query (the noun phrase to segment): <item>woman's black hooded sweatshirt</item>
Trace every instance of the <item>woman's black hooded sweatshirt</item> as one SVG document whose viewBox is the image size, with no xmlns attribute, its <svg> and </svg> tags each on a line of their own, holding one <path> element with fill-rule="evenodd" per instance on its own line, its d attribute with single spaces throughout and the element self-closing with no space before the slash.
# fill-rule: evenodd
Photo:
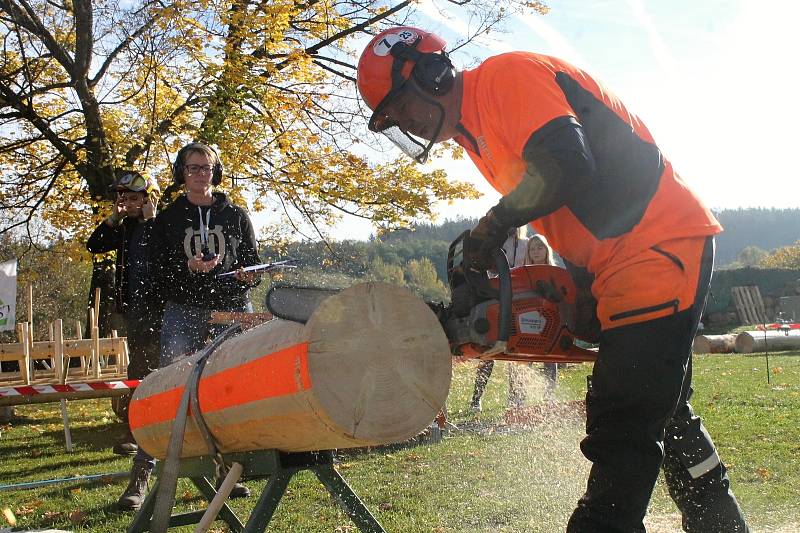
<svg viewBox="0 0 800 533">
<path fill-rule="evenodd" d="M 221 274 L 260 263 L 252 224 L 246 211 L 230 202 L 224 193 L 214 192 L 214 203 L 209 206 L 195 206 L 183 194 L 158 214 L 153 225 L 149 251 L 152 263 L 156 289 L 164 300 L 213 310 L 229 310 L 240 309 L 249 302 L 249 289 L 257 285 L 259 280 L 250 285 L 239 281 L 232 276 L 216 277 Z M 220 255 L 220 264 L 209 273 L 195 273 L 188 269 L 188 260 L 204 251 Z"/>
</svg>

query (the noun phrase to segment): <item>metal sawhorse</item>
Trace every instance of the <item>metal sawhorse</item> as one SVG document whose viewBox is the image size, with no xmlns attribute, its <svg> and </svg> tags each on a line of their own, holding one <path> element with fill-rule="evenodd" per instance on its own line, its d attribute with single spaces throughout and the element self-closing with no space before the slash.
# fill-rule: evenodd
<svg viewBox="0 0 800 533">
<path fill-rule="evenodd" d="M 384 529 L 333 466 L 333 453 L 329 451 L 286 453 L 275 450 L 225 454 L 226 462 L 239 462 L 243 467 L 243 478 L 268 478 L 266 485 L 248 519 L 246 525 L 242 523 L 227 503 L 222 506 L 217 519 L 224 521 L 233 532 L 256 533 L 265 531 L 293 475 L 304 470 L 311 470 L 342 509 L 363 533 L 385 533 Z M 179 477 L 189 478 L 209 503 L 217 493 L 211 480 L 215 478 L 216 464 L 209 455 L 181 460 Z M 153 513 L 159 481 L 157 479 L 129 528 L 127 533 L 137 533 L 148 531 Z M 206 510 L 172 514 L 168 527 L 176 527 L 198 523 Z M 156 474 L 160 473 L 160 466 L 164 463 L 158 463 Z"/>
</svg>

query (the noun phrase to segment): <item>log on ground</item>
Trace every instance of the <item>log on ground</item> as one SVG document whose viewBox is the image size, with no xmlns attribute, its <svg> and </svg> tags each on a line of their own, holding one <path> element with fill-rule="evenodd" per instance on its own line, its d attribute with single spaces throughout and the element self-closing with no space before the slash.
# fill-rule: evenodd
<svg viewBox="0 0 800 533">
<path fill-rule="evenodd" d="M 796 330 L 790 331 L 788 335 L 781 331 L 771 331 L 747 331 L 739 333 L 736 338 L 735 344 L 737 353 L 750 353 L 766 351 L 778 351 L 795 350 L 800 349 L 800 331 Z"/>
<path fill-rule="evenodd" d="M 723 335 L 700 335 L 696 336 L 693 345 L 693 353 L 699 354 L 712 353 L 732 353 L 735 349 L 735 345 L 736 335 L 732 334 L 727 334 Z"/>
</svg>

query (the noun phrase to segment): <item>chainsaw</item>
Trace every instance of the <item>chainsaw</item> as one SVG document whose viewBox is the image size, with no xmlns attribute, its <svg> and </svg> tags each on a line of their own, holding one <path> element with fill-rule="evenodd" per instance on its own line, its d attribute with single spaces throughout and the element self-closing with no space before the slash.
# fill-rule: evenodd
<svg viewBox="0 0 800 533">
<path fill-rule="evenodd" d="M 426 302 L 438 318 L 449 341 L 452 355 L 456 357 L 527 362 L 572 362 L 595 361 L 597 353 L 577 345 L 575 340 L 584 340 L 574 334 L 576 287 L 569 273 L 563 268 L 547 265 L 533 265 L 510 268 L 503 252 L 498 248 L 493 254 L 497 276 L 492 277 L 484 270 L 475 269 L 471 263 L 472 250 L 477 244 L 466 231 L 450 244 L 447 260 L 447 276 L 451 294 L 451 303 Z M 277 286 L 270 289 L 266 298 L 267 309 L 276 317 L 305 323 L 318 305 L 339 289 L 311 287 Z"/>
<path fill-rule="evenodd" d="M 576 345 L 576 340 L 582 340 L 574 333 L 576 293 L 577 289 L 569 273 L 564 268 L 548 265 L 532 265 L 510 268 L 507 259 L 499 248 L 493 254 L 496 276 L 492 277 L 484 270 L 473 268 L 471 261 L 472 249 L 479 244 L 465 231 L 450 246 L 447 259 L 447 276 L 451 294 L 451 304 L 429 303 L 444 328 L 453 355 L 468 358 L 529 362 L 572 362 L 595 361 L 597 352 Z"/>
</svg>

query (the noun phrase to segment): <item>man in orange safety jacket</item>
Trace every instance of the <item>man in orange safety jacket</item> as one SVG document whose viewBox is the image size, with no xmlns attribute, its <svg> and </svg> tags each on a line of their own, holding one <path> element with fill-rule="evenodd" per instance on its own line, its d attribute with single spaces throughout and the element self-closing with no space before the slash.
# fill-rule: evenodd
<svg viewBox="0 0 800 533">
<path fill-rule="evenodd" d="M 714 235 L 722 230 L 719 223 L 675 172 L 644 125 L 614 94 L 580 69 L 557 58 L 522 51 L 490 57 L 474 70 L 457 71 L 446 54 L 444 40 L 419 28 L 399 27 L 383 31 L 369 42 L 358 63 L 358 89 L 372 112 L 369 129 L 383 133 L 417 161 L 424 162 L 434 143 L 453 139 L 463 147 L 486 179 L 503 196 L 470 233 L 482 243 L 476 264 L 490 266 L 490 252 L 501 245 L 508 229 L 530 223 L 563 258 L 584 295 L 580 303 L 584 312 L 583 335 L 591 334 L 600 344 L 587 399 L 587 435 L 580 445 L 583 453 L 593 464 L 585 493 L 569 521 L 568 532 L 644 531 L 643 520 L 661 466 L 672 497 L 681 512 L 686 532 L 742 532 L 749 531 L 711 438 L 691 407 L 691 346 L 705 302 L 713 265 Z"/>
</svg>

